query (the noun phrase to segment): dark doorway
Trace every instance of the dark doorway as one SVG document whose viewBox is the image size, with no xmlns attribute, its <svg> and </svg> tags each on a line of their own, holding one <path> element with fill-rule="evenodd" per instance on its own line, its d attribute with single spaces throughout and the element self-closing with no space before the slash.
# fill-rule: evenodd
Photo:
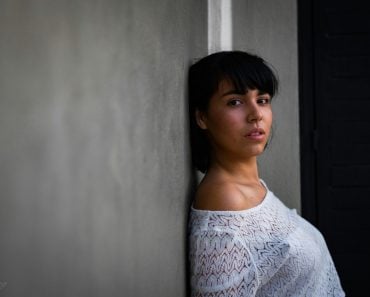
<svg viewBox="0 0 370 297">
<path fill-rule="evenodd" d="M 370 261 L 370 170 L 370 10 L 368 1 L 318 0 L 298 0 L 299 35 L 300 104 L 301 147 L 302 205 L 303 216 L 316 225 L 325 237 L 339 274 L 344 289 L 348 297 L 370 296 L 368 284 Z"/>
</svg>

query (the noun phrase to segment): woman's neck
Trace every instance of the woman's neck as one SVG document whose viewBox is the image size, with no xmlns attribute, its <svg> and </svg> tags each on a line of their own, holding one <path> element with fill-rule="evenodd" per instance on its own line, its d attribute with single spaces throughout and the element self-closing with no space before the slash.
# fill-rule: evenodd
<svg viewBox="0 0 370 297">
<path fill-rule="evenodd" d="M 216 174 L 220 177 L 239 183 L 250 183 L 259 182 L 259 176 L 258 172 L 257 159 L 256 157 L 252 157 L 246 160 L 238 161 L 225 159 L 225 158 L 221 159 L 213 156 L 210 167 L 207 173 L 208 174 L 212 175 Z"/>
</svg>

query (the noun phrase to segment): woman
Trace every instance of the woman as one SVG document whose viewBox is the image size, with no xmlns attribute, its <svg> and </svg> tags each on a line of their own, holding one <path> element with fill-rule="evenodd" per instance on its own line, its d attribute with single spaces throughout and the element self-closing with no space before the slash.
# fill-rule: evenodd
<svg viewBox="0 0 370 297">
<path fill-rule="evenodd" d="M 271 101 L 277 89 L 277 80 L 273 72 L 261 58 L 244 52 L 232 51 L 212 54 L 200 60 L 189 68 L 189 98 L 193 162 L 196 168 L 206 174 L 197 189 L 190 215 L 190 260 L 192 296 L 344 296 L 336 270 L 322 235 L 310 224 L 298 215 L 295 210 L 290 210 L 270 191 L 258 175 L 257 158 L 266 148 L 271 130 L 272 118 Z"/>
</svg>

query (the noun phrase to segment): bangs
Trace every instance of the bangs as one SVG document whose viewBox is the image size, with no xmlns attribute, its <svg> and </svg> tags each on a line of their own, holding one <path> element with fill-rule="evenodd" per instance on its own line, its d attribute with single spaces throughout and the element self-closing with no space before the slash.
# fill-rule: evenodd
<svg viewBox="0 0 370 297">
<path fill-rule="evenodd" d="M 189 88 L 190 109 L 193 111 L 197 109 L 204 111 L 207 109 L 209 100 L 214 93 L 218 90 L 220 83 L 224 80 L 230 81 L 238 92 L 243 93 L 249 90 L 257 89 L 264 93 L 268 93 L 272 98 L 276 94 L 278 86 L 278 82 L 274 73 L 263 59 L 255 55 L 240 51 L 226 51 L 212 54 L 198 61 L 190 67 L 188 80 Z"/>
<path fill-rule="evenodd" d="M 272 97 L 276 94 L 278 85 L 276 76 L 272 71 L 265 63 L 263 59 L 254 57 L 251 60 L 250 56 L 245 56 L 243 52 L 238 55 L 226 55 L 220 60 L 219 69 L 217 77 L 217 86 L 225 79 L 230 81 L 238 92 L 243 93 L 249 90 L 257 89 L 263 93 L 267 93 Z"/>
</svg>

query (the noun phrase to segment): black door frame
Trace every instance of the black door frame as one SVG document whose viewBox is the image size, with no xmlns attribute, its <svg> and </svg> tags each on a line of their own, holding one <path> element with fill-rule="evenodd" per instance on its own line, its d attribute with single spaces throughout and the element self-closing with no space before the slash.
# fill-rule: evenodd
<svg viewBox="0 0 370 297">
<path fill-rule="evenodd" d="M 318 221 L 317 200 L 316 161 L 316 157 L 317 137 L 315 124 L 316 120 L 315 115 L 315 98 L 314 59 L 313 18 L 313 1 L 302 0 L 298 0 L 298 48 L 299 82 L 299 106 L 300 128 L 300 134 L 301 190 L 302 215 L 313 224 L 317 225 Z"/>
</svg>

